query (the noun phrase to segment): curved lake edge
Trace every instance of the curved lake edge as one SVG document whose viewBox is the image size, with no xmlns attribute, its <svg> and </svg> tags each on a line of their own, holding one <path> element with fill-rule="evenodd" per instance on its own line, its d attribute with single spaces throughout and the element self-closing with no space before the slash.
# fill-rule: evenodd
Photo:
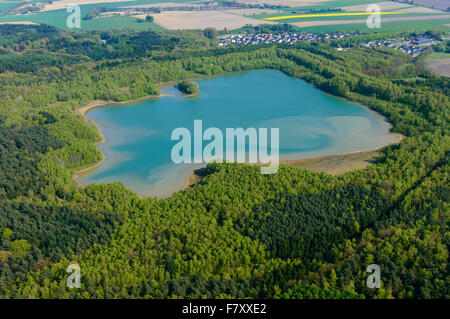
<svg viewBox="0 0 450 319">
<path fill-rule="evenodd" d="M 395 142 L 370 150 L 356 151 L 343 154 L 319 156 L 316 156 L 299 159 L 286 159 L 280 160 L 280 165 L 286 165 L 311 170 L 319 173 L 324 172 L 333 175 L 339 175 L 356 170 L 362 170 L 369 166 L 371 162 L 381 156 L 380 151 L 389 146 L 399 144 L 405 137 L 404 135 L 393 132 L 387 133 L 399 138 Z M 206 164 L 194 170 L 193 170 L 187 179 L 185 189 L 189 188 L 202 181 L 203 177 L 202 173 L 206 166 Z M 262 165 L 260 164 L 248 164 L 251 165 Z"/>
<path fill-rule="evenodd" d="M 107 141 L 101 130 L 98 124 L 94 121 L 86 118 L 85 115 L 92 110 L 99 107 L 104 107 L 125 105 L 147 100 L 156 99 L 167 96 L 172 96 L 168 94 L 161 94 L 161 93 L 157 95 L 149 95 L 121 102 L 110 100 L 93 100 L 82 106 L 77 108 L 73 112 L 74 114 L 83 116 L 87 120 L 89 121 L 96 127 L 97 131 L 101 138 L 100 142 L 95 142 L 94 145 L 97 146 Z M 106 156 L 101 152 L 103 158 L 99 161 L 94 163 L 77 169 L 73 172 L 72 179 L 75 184 L 81 187 L 86 186 L 79 183 L 78 179 L 83 176 L 87 174 L 91 173 L 96 169 L 101 166 L 106 159 Z M 177 84 L 180 80 L 174 80 L 172 81 L 163 82 L 155 84 L 158 89 L 163 88 Z M 182 96 L 186 98 L 194 98 L 199 96 L 199 92 L 196 94 L 183 94 Z M 214 76 L 206 76 L 204 77 L 198 77 L 191 79 L 194 80 L 203 79 L 212 77 Z M 135 192 L 134 192 L 137 196 L 142 197 Z"/>
<path fill-rule="evenodd" d="M 325 172 L 330 174 L 337 175 L 351 171 L 364 169 L 370 164 L 368 163 L 381 155 L 378 152 L 387 147 L 392 145 L 399 144 L 406 136 L 396 132 L 390 131 L 393 127 L 386 117 L 367 106 L 360 103 L 342 97 L 336 96 L 324 91 L 301 78 L 296 78 L 291 76 L 280 70 L 274 69 L 253 69 L 239 72 L 251 72 L 259 70 L 273 70 L 281 72 L 292 78 L 301 80 L 325 94 L 333 97 L 359 106 L 371 112 L 389 125 L 389 130 L 388 134 L 397 138 L 394 142 L 385 144 L 374 149 L 364 150 L 360 150 L 338 154 L 324 155 L 309 155 L 295 153 L 284 155 L 284 158 L 280 158 L 280 164 L 309 169 L 318 172 Z M 170 94 L 159 94 L 157 95 L 151 95 L 120 102 L 109 100 L 93 100 L 86 104 L 74 110 L 73 113 L 84 117 L 92 123 L 97 129 L 101 137 L 101 141 L 93 143 L 97 146 L 105 142 L 106 140 L 98 124 L 94 121 L 85 117 L 86 114 L 92 110 L 99 107 L 122 106 L 148 100 L 157 99 L 167 96 L 174 96 Z M 202 180 L 202 176 L 196 174 L 205 168 L 207 164 L 200 164 L 197 168 L 191 170 L 190 174 L 185 179 L 185 186 L 172 193 L 168 198 L 178 191 L 186 190 Z M 87 186 L 81 184 L 77 179 L 94 171 L 105 161 L 106 158 L 102 151 L 102 159 L 94 164 L 75 170 L 72 177 L 73 181 L 79 186 Z M 327 165 L 321 165 L 321 163 L 332 162 L 338 160 L 344 163 L 344 171 L 336 174 L 331 171 L 335 168 L 328 169 Z M 203 80 L 233 74 L 238 72 L 225 72 L 225 73 L 206 76 L 199 76 L 188 78 L 192 80 Z M 180 80 L 174 80 L 172 81 L 162 82 L 155 84 L 158 89 L 165 88 L 176 85 Z M 185 98 L 196 98 L 200 93 L 192 95 L 181 94 Z M 319 169 L 308 167 L 308 163 L 318 163 Z M 351 164 L 365 162 L 364 167 L 355 167 Z M 155 197 L 150 195 L 146 196 L 142 196 L 133 191 L 138 197 Z M 261 165 L 259 164 L 249 164 L 252 165 Z"/>
</svg>

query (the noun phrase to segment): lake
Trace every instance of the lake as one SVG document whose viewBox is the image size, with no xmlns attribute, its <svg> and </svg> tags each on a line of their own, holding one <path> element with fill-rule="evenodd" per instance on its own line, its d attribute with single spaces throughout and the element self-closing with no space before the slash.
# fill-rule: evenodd
<svg viewBox="0 0 450 319">
<path fill-rule="evenodd" d="M 358 151 L 375 149 L 395 142 L 397 138 L 388 133 L 391 127 L 381 116 L 365 107 L 326 94 L 302 80 L 289 77 L 281 72 L 273 70 L 258 70 L 230 74 L 198 80 L 200 92 L 198 97 L 184 98 L 174 86 L 168 86 L 160 90 L 165 96 L 127 104 L 99 107 L 90 111 L 86 116 L 97 124 L 105 137 L 106 141 L 98 146 L 107 159 L 95 170 L 78 178 L 78 182 L 84 185 L 91 183 L 106 183 L 119 181 L 140 195 L 165 197 L 185 187 L 187 178 L 192 170 L 205 164 L 173 164 L 171 157 L 171 149 L 178 141 L 171 141 L 171 133 L 175 128 L 184 127 L 193 131 L 194 120 L 202 120 L 204 130 L 210 127 L 217 127 L 225 132 L 225 128 L 269 128 L 279 128 L 280 159 L 299 159 L 318 156 L 343 154 Z"/>
</svg>

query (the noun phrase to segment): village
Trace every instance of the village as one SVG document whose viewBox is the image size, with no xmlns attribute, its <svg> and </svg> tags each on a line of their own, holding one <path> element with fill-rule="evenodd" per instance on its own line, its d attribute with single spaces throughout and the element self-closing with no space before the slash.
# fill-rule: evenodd
<svg viewBox="0 0 450 319">
<path fill-rule="evenodd" d="M 293 33 L 295 32 L 286 32 L 284 33 L 278 33 L 274 34 L 270 33 L 248 34 L 247 33 L 228 35 L 220 36 L 218 46 L 222 47 L 246 45 L 265 44 L 274 43 L 293 44 L 299 41 L 319 41 L 323 39 L 340 39 L 357 35 L 360 33 L 345 33 L 323 34 L 318 34 L 303 32 Z"/>
<path fill-rule="evenodd" d="M 297 43 L 299 41 L 321 41 L 324 39 L 328 39 L 332 40 L 337 39 L 341 39 L 366 34 L 364 33 L 349 33 L 317 34 L 305 32 L 286 32 L 284 33 L 265 33 L 249 34 L 245 33 L 220 36 L 218 46 L 223 47 L 262 44 L 279 43 L 288 45 Z M 402 51 L 412 56 L 416 56 L 424 52 L 429 47 L 440 43 L 440 41 L 420 36 L 412 39 L 389 39 L 376 41 L 360 42 L 358 46 L 373 47 L 388 47 Z M 348 48 L 342 48 L 338 47 L 337 51 L 348 51 Z"/>
<path fill-rule="evenodd" d="M 379 41 L 374 41 L 359 43 L 360 46 L 371 47 L 389 47 L 395 49 L 400 50 L 410 55 L 415 56 L 419 55 L 425 51 L 429 46 L 441 43 L 441 41 L 436 40 L 420 36 L 413 39 L 390 39 Z"/>
</svg>

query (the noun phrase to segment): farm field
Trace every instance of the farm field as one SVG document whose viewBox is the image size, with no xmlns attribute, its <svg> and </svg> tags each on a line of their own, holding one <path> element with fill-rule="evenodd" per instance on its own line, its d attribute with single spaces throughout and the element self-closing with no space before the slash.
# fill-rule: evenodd
<svg viewBox="0 0 450 319">
<path fill-rule="evenodd" d="M 402 9 L 403 12 L 418 13 L 444 13 L 442 12 L 444 11 L 440 10 L 429 8 L 417 6 L 415 7 L 413 7 Z"/>
<path fill-rule="evenodd" d="M 325 0 L 304 0 L 306 1 L 298 0 L 235 0 L 239 3 L 250 4 L 262 4 L 277 5 L 293 7 L 304 6 L 313 6 L 328 2 Z"/>
<path fill-rule="evenodd" d="M 313 3 L 305 2 L 298 2 L 303 4 L 296 6 L 291 6 L 290 8 L 286 8 L 283 10 L 289 11 L 293 9 L 297 10 L 304 9 L 321 9 L 336 8 L 350 6 L 359 5 L 363 5 L 367 6 L 368 4 L 386 2 L 386 0 L 334 0 L 330 1 L 326 1 Z"/>
<path fill-rule="evenodd" d="M 66 8 L 69 2 L 65 0 L 61 1 L 54 1 L 50 11 L 47 6 L 43 11 L 36 13 L 24 15 L 6 14 L 0 14 L 0 23 L 5 22 L 18 22 L 29 21 L 35 23 L 42 23 L 61 28 L 67 28 L 66 22 L 68 15 Z M 109 17 L 100 19 L 82 20 L 82 25 L 81 29 L 90 30 L 98 29 L 102 30 L 114 28 L 119 29 L 130 28 L 139 31 L 151 29 L 154 30 L 161 30 L 163 28 L 153 23 L 139 23 L 135 18 L 129 17 Z M 170 2 L 176 1 L 180 3 L 186 2 L 189 0 L 174 0 L 170 1 L 158 0 L 133 0 L 129 1 L 115 0 L 82 0 L 78 1 L 71 1 L 71 3 L 77 2 L 80 6 L 82 18 L 92 9 L 99 6 L 104 6 L 110 8 L 116 8 L 126 6 L 133 6 L 145 4 L 152 4 Z M 0 9 L 6 10 L 10 7 L 3 8 L 0 2 Z"/>
<path fill-rule="evenodd" d="M 448 0 L 414 0 L 414 3 L 419 5 L 423 5 L 428 7 L 432 7 L 440 9 L 445 10 L 450 6 Z"/>
<path fill-rule="evenodd" d="M 450 77 L 450 53 L 438 52 L 434 52 L 428 56 L 425 60 L 426 66 L 429 71 L 435 74 Z"/>
<path fill-rule="evenodd" d="M 194 12 L 182 11 L 170 11 L 159 14 L 154 14 L 155 22 L 139 22 L 136 20 L 146 18 L 146 14 L 140 15 L 119 17 L 119 16 L 82 20 L 81 29 L 90 30 L 122 29 L 129 28 L 139 31 L 151 29 L 156 31 L 166 29 L 176 30 L 179 29 L 202 29 L 208 27 L 214 27 L 218 29 L 234 29 L 239 28 L 248 24 L 256 25 L 261 24 L 267 24 L 267 22 L 243 16 L 250 15 L 273 14 L 280 11 L 266 9 L 248 8 L 250 9 L 218 11 L 198 11 Z M 25 15 L 0 14 L 0 23 L 20 22 L 43 23 L 62 28 L 66 28 L 67 13 L 65 9 L 69 4 L 68 0 L 54 2 L 51 6 L 46 7 L 43 11 L 37 13 Z M 91 9 L 99 5 L 111 8 L 124 7 L 172 7 L 181 6 L 189 0 L 174 1 L 154 0 L 147 1 L 143 0 L 133 1 L 113 0 L 115 1 L 103 0 L 82 0 L 79 2 L 82 17 L 86 15 Z M 191 6 L 197 6 L 201 3 L 192 3 Z"/>
<path fill-rule="evenodd" d="M 414 5 L 413 4 L 403 3 L 391 1 L 379 2 L 374 1 L 370 4 L 377 4 L 382 11 L 386 11 L 397 10 L 402 12 L 415 13 L 444 13 L 444 11 L 438 9 Z M 340 7 L 343 11 L 351 12 L 366 11 L 369 4 L 359 4 L 360 5 L 344 6 Z"/>
<path fill-rule="evenodd" d="M 186 6 L 186 4 L 187 4 L 192 7 L 197 7 L 201 5 L 200 3 L 196 3 L 176 2 L 172 2 L 156 1 L 156 3 L 147 4 L 133 5 L 127 5 L 129 4 L 123 5 L 129 8 L 155 8 L 153 7 L 162 8 L 173 8 Z"/>
<path fill-rule="evenodd" d="M 309 28 L 326 27 L 331 30 L 347 28 L 354 29 L 356 24 L 358 29 L 364 29 L 365 18 L 369 14 L 365 10 L 368 4 L 376 3 L 381 7 L 383 16 L 382 21 L 387 23 L 398 22 L 399 26 L 395 28 L 390 24 L 389 29 L 395 31 L 404 30 L 407 25 L 403 24 L 405 18 L 409 21 L 419 21 L 425 19 L 444 19 L 446 15 L 440 18 L 432 16 L 445 13 L 439 10 L 384 0 L 336 0 L 332 1 L 314 0 L 238 0 L 238 2 L 248 4 L 257 4 L 288 5 L 292 7 L 274 10 L 253 8 L 225 10 L 201 11 L 164 11 L 158 14 L 154 14 L 154 22 L 140 22 L 136 19 L 144 19 L 146 15 L 104 17 L 88 20 L 82 20 L 82 29 L 89 30 L 98 30 L 131 28 L 138 31 L 147 30 L 156 30 L 200 29 L 211 27 L 221 30 L 226 29 L 233 30 L 248 25 L 287 23 L 303 28 Z M 46 6 L 43 11 L 37 13 L 25 15 L 11 15 L 0 14 L 0 23 L 18 22 L 23 23 L 43 23 L 62 28 L 66 28 L 67 13 L 65 9 L 72 2 L 68 0 L 60 0 Z M 168 1 L 160 0 L 81 0 L 77 2 L 80 6 L 83 17 L 93 8 L 99 6 L 105 6 L 110 8 L 127 7 L 157 7 L 164 8 L 182 6 L 188 3 L 193 6 L 199 6 L 201 2 L 185 0 L 172 0 Z M 281 13 L 287 10 L 297 10 L 294 8 L 312 8 L 317 9 L 340 8 L 346 12 L 330 12 L 300 15 L 290 13 Z M 401 19 L 383 17 L 386 15 L 402 15 Z M 444 26 L 431 23 L 436 29 L 445 30 Z M 0 3 L 0 5 L 9 5 L 14 2 Z"/>
<path fill-rule="evenodd" d="M 386 2 L 386 0 L 332 0 L 330 1 L 324 0 L 266 0 L 235 0 L 240 3 L 251 4 L 260 4 L 283 5 L 291 7 L 290 9 L 295 8 L 304 8 L 311 7 L 317 8 L 328 7 L 336 7 L 358 5 L 372 3 L 382 2 Z"/>
<path fill-rule="evenodd" d="M 273 15 L 269 16 L 255 16 L 255 18 L 260 18 L 266 21 L 276 21 L 280 23 L 284 23 L 293 24 L 299 22 L 304 22 L 308 21 L 315 22 L 319 22 L 315 25 L 326 25 L 330 21 L 343 20 L 362 20 L 366 21 L 370 13 L 365 12 L 351 13 L 345 13 L 339 12 L 337 13 L 309 14 L 299 15 L 284 15 L 285 18 L 282 16 Z M 448 13 L 435 14 L 415 13 L 406 13 L 398 11 L 393 12 L 381 12 L 381 20 L 386 22 L 386 19 L 399 18 L 415 18 L 419 17 L 425 19 L 441 19 L 438 17 L 444 17 L 448 15 Z"/>
<path fill-rule="evenodd" d="M 414 30 L 416 26 L 425 32 L 428 29 L 445 31 L 449 29 L 443 25 L 447 22 L 450 15 L 441 10 L 390 1 L 352 0 L 338 0 L 324 2 L 317 6 L 304 7 L 285 9 L 286 12 L 281 14 L 271 14 L 256 16 L 254 17 L 268 21 L 277 21 L 281 23 L 287 23 L 302 28 L 302 31 L 316 32 L 351 31 L 360 30 L 366 32 L 393 32 Z M 366 10 L 369 4 L 378 4 L 382 10 L 381 15 L 382 28 L 385 30 L 373 29 L 369 29 L 366 25 L 366 19 L 369 14 Z M 295 14 L 294 11 L 317 9 L 322 9 L 326 10 L 331 8 L 339 8 L 345 12 L 314 12 L 303 14 Z"/>
<path fill-rule="evenodd" d="M 14 2 L 7 1 L 5 2 L 0 2 L 0 11 L 8 10 L 15 6 L 17 4 Z"/>
<path fill-rule="evenodd" d="M 91 4 L 89 5 L 96 4 L 115 3 L 121 3 L 122 5 L 126 5 L 126 2 L 133 2 L 133 0 L 79 0 L 75 1 L 71 0 L 60 0 L 58 1 L 53 1 L 53 3 L 46 5 L 42 12 L 47 11 L 51 11 L 55 10 L 64 9 L 71 5 L 75 4 L 82 5 Z"/>
<path fill-rule="evenodd" d="M 377 32 L 379 33 L 400 32 L 409 31 L 424 32 L 428 30 L 441 31 L 450 32 L 450 26 L 445 25 L 449 18 L 441 18 L 439 19 L 433 19 L 400 21 L 390 22 L 382 22 L 382 29 L 371 29 L 367 27 L 366 20 L 360 20 L 360 22 L 346 23 L 339 21 L 340 23 L 324 25 L 302 25 L 302 31 L 316 33 L 322 32 L 325 33 L 330 33 L 338 31 L 352 32 L 357 31 L 371 33 Z M 331 21 L 328 23 L 337 22 L 335 21 Z"/>
<path fill-rule="evenodd" d="M 81 20 L 81 29 L 88 30 L 126 29 L 127 28 L 133 29 L 138 31 L 149 30 L 163 30 L 164 28 L 154 23 L 148 22 L 138 22 L 136 18 L 127 16 L 129 17 L 111 17 L 99 19 L 85 20 Z M 62 28 L 67 28 L 66 24 L 67 14 L 64 10 L 58 10 L 54 11 L 49 11 L 34 15 L 21 16 L 17 17 L 8 15 L 4 16 L 0 16 L 0 23 L 17 23 L 21 24 L 28 23 L 42 23 Z"/>
<path fill-rule="evenodd" d="M 237 29 L 249 24 L 253 25 L 266 24 L 275 24 L 278 22 L 267 21 L 248 17 L 224 10 L 215 10 L 213 11 L 168 11 L 153 15 L 155 23 L 169 30 L 188 29 L 203 29 L 208 27 L 212 27 L 221 30 L 225 28 L 230 29 Z"/>
<path fill-rule="evenodd" d="M 428 70 L 432 73 L 448 77 L 450 77 L 450 58 L 450 54 L 446 54 L 449 56 L 448 58 L 433 59 L 426 62 L 426 66 Z"/>
<path fill-rule="evenodd" d="M 366 19 L 361 19 L 347 20 L 340 19 L 336 20 L 328 20 L 316 21 L 294 22 L 290 24 L 300 27 L 316 26 L 323 25 L 336 25 L 343 24 L 362 23 L 366 24 Z M 440 16 L 426 17 L 422 16 L 398 17 L 381 17 L 382 28 L 384 23 L 389 22 L 399 22 L 416 21 L 420 21 L 438 19 L 438 20 L 450 18 L 450 15 L 444 15 Z"/>
<path fill-rule="evenodd" d="M 290 15 L 279 15 L 271 17 L 265 17 L 261 19 L 270 21 L 291 20 L 296 20 L 300 19 L 303 20 L 307 18 L 321 18 L 326 17 L 324 18 L 333 17 L 337 17 L 360 16 L 367 16 L 371 14 L 372 13 L 364 12 L 347 12 L 343 13 L 340 12 L 336 13 L 326 13 L 312 14 Z M 381 15 L 393 15 L 404 14 L 403 12 L 380 12 Z"/>
<path fill-rule="evenodd" d="M 16 24 L 27 25 L 31 25 L 36 24 L 36 23 L 28 21 L 22 21 L 18 22 L 0 22 L 0 25 L 7 24 Z"/>
<path fill-rule="evenodd" d="M 381 10 L 390 10 L 402 8 L 406 8 L 412 6 L 409 4 L 402 3 L 390 1 L 386 1 L 384 2 L 377 2 L 379 3 L 373 2 L 374 3 L 375 3 L 379 6 Z M 345 11 L 351 12 L 358 11 L 366 11 L 367 7 L 370 3 L 368 4 L 361 4 L 349 6 L 345 6 L 339 7 Z"/>
<path fill-rule="evenodd" d="M 433 52 L 433 53 L 429 55 L 426 59 L 426 61 L 435 60 L 445 59 L 450 58 L 450 53 L 438 52 Z"/>
</svg>

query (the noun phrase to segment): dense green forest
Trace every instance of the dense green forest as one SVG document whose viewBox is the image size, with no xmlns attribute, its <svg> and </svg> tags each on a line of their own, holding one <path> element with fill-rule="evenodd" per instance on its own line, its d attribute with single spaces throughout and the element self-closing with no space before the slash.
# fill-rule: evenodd
<svg viewBox="0 0 450 319">
<path fill-rule="evenodd" d="M 194 95 L 198 94 L 199 91 L 198 84 L 191 80 L 186 79 L 188 80 L 183 80 L 179 82 L 177 86 L 179 90 L 185 94 L 190 95 Z"/>
<path fill-rule="evenodd" d="M 62 31 L 46 26 L 1 25 L 0 33 L 0 297 L 12 298 L 221 298 L 228 297 L 279 298 L 450 298 L 449 245 L 449 178 L 449 80 L 424 73 L 423 60 L 388 48 L 365 48 L 353 46 L 348 52 L 338 52 L 331 43 L 301 43 L 289 46 L 267 45 L 219 49 L 210 47 L 210 40 L 199 34 L 112 31 L 107 33 Z M 260 68 L 275 69 L 304 80 L 329 93 L 366 105 L 385 116 L 393 124 L 393 131 L 407 136 L 401 143 L 384 148 L 377 162 L 365 169 L 336 176 L 283 165 L 275 175 L 261 175 L 258 167 L 241 164 L 209 164 L 201 182 L 166 199 L 140 198 L 120 183 L 79 186 L 71 179 L 75 171 L 99 161 L 103 157 L 94 145 L 101 139 L 94 124 L 72 111 L 94 99 L 121 101 L 158 94 L 157 83 Z M 75 262 L 81 266 L 81 289 L 68 289 L 66 267 Z M 381 265 L 381 289 L 368 289 L 366 267 L 373 263 Z"/>
</svg>

